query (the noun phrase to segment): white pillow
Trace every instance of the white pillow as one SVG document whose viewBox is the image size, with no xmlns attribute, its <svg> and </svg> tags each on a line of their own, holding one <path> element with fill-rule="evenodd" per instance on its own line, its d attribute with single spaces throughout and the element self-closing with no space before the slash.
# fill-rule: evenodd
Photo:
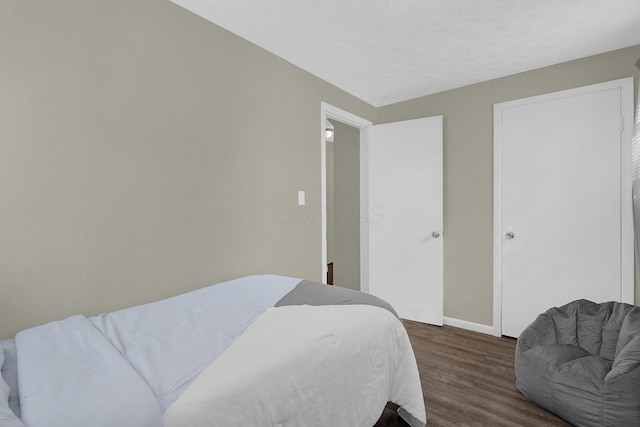
<svg viewBox="0 0 640 427">
<path fill-rule="evenodd" d="M 9 395 L 10 393 L 9 388 L 1 374 L 0 377 L 0 426 L 7 427 L 25 427 L 23 423 L 15 415 L 8 405 Z M 0 369 L 4 362 L 4 352 L 0 344 Z"/>
</svg>

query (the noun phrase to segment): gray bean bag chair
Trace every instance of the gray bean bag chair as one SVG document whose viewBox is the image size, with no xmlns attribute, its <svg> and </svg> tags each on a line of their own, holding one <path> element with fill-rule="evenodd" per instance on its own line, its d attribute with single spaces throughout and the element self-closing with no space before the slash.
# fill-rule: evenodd
<svg viewBox="0 0 640 427">
<path fill-rule="evenodd" d="M 538 316 L 536 320 L 523 331 L 517 341 L 515 359 L 516 386 L 525 397 L 577 426 L 640 426 L 640 307 L 614 302 L 598 304 L 585 300 L 578 300 L 558 308 L 552 308 Z"/>
</svg>

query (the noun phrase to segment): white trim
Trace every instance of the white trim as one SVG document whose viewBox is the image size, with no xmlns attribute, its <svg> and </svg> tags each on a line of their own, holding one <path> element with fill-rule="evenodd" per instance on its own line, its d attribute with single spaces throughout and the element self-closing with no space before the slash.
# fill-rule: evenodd
<svg viewBox="0 0 640 427">
<path fill-rule="evenodd" d="M 471 331 L 485 334 L 490 335 L 494 335 L 494 330 L 493 326 L 476 323 L 454 318 L 444 317 L 443 319 L 444 325 L 455 327 Z"/>
<path fill-rule="evenodd" d="M 493 336 L 502 336 L 502 276 L 502 246 L 503 242 L 502 229 L 502 136 L 502 110 L 512 107 L 583 94 L 620 88 L 621 94 L 621 113 L 623 117 L 624 128 L 621 132 L 621 272 L 621 301 L 634 305 L 634 260 L 632 208 L 632 186 L 631 143 L 633 128 L 633 100 L 634 84 L 633 77 L 629 77 L 606 82 L 494 104 L 494 155 L 493 192 L 494 196 L 493 211 L 494 220 L 493 225 L 494 260 L 493 265 Z"/>
<path fill-rule="evenodd" d="M 494 104 L 494 144 L 493 177 L 493 284 L 493 329 L 492 334 L 497 337 L 502 335 L 502 273 L 502 176 L 502 168 L 498 166 L 502 164 L 502 134 L 500 131 L 502 128 L 502 108 L 499 108 L 499 104 Z"/>
<path fill-rule="evenodd" d="M 327 210 L 326 199 L 327 195 L 326 182 L 326 149 L 325 124 L 327 119 L 333 119 L 353 127 L 363 130 L 372 125 L 372 122 L 327 103 L 321 101 L 321 115 L 320 119 L 321 129 L 320 133 L 321 137 L 321 229 L 322 261 L 321 272 L 322 282 L 326 284 L 327 270 Z M 365 222 L 368 212 L 368 133 L 360 131 L 360 212 L 361 217 L 360 226 L 360 250 L 361 290 L 368 293 L 368 229 Z"/>
<path fill-rule="evenodd" d="M 621 248 L 621 301 L 632 305 L 635 304 L 635 287 L 634 238 L 633 211 L 633 189 L 632 143 L 634 127 L 634 77 L 618 80 L 621 90 L 621 112 L 623 120 L 623 129 L 621 133 L 621 231 L 622 235 Z"/>
<path fill-rule="evenodd" d="M 360 130 L 360 290 L 369 294 L 369 127 Z"/>
</svg>

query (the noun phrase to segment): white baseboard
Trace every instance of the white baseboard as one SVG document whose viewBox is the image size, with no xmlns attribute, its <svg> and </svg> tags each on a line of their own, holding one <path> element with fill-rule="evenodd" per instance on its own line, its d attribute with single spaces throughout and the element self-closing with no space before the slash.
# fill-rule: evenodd
<svg viewBox="0 0 640 427">
<path fill-rule="evenodd" d="M 445 325 L 451 326 L 471 331 L 490 335 L 494 335 L 494 330 L 493 326 L 486 325 L 467 321 L 448 317 L 444 317 L 443 321 Z"/>
</svg>

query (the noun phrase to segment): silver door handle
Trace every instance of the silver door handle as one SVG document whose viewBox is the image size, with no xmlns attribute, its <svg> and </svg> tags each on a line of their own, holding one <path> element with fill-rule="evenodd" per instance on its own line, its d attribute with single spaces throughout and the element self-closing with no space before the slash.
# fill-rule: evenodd
<svg viewBox="0 0 640 427">
<path fill-rule="evenodd" d="M 513 239 L 515 236 L 516 235 L 512 232 L 510 231 L 506 233 L 506 238 L 509 239 Z"/>
<path fill-rule="evenodd" d="M 432 237 L 434 238 L 438 238 L 440 237 L 440 233 L 438 231 L 434 231 L 433 233 L 432 231 Z"/>
</svg>

